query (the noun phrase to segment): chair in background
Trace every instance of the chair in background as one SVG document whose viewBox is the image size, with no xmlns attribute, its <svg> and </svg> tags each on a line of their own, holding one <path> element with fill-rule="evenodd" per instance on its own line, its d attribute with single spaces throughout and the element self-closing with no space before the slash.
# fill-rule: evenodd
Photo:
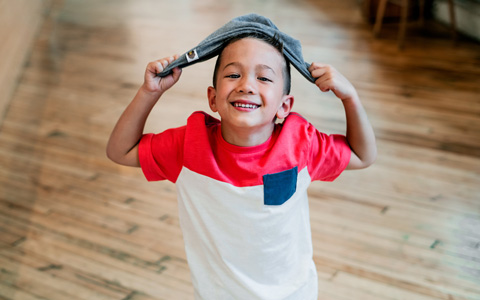
<svg viewBox="0 0 480 300">
<path fill-rule="evenodd" d="M 378 38 L 379 32 L 380 33 L 387 4 L 389 2 L 395 3 L 401 7 L 400 26 L 398 38 L 398 46 L 401 50 L 404 47 L 406 30 L 408 19 L 410 0 L 380 0 L 377 11 L 374 28 L 374 36 Z M 452 36 L 455 41 L 456 39 L 456 25 L 454 9 L 454 0 L 448 0 L 449 4 L 449 9 L 451 28 Z M 420 22 L 422 26 L 424 22 L 425 6 L 425 0 L 418 0 L 419 4 L 419 10 Z"/>
</svg>

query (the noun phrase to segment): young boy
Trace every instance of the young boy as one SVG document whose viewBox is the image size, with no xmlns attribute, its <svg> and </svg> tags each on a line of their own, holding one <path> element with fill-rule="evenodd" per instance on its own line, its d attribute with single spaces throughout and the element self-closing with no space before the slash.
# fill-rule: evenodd
<svg viewBox="0 0 480 300">
<path fill-rule="evenodd" d="M 115 126 L 107 147 L 108 158 L 122 165 L 141 167 L 148 180 L 169 180 L 177 184 L 179 216 L 196 299 L 218 300 L 237 299 L 276 299 L 315 300 L 318 294 L 316 269 L 312 257 L 312 245 L 307 194 L 307 188 L 312 180 L 332 181 L 345 169 L 365 168 L 375 161 L 376 151 L 374 134 L 354 88 L 344 77 L 331 66 L 313 62 L 308 69 L 321 92 L 332 91 L 344 104 L 347 120 L 347 135 L 329 135 L 319 132 L 297 113 L 291 113 L 294 98 L 289 93 L 290 79 L 289 66 L 278 43 L 267 39 L 249 36 L 231 40 L 220 53 L 215 69 L 213 86 L 208 88 L 208 99 L 211 110 L 220 114 L 220 121 L 202 112 L 192 113 L 184 127 L 170 129 L 159 134 L 143 134 L 143 128 L 148 115 L 163 93 L 178 81 L 182 71 L 176 67 L 169 76 L 161 78 L 156 75 L 173 63 L 177 56 L 162 59 L 148 64 L 142 86 Z M 284 120 L 282 124 L 275 123 L 279 118 Z"/>
</svg>

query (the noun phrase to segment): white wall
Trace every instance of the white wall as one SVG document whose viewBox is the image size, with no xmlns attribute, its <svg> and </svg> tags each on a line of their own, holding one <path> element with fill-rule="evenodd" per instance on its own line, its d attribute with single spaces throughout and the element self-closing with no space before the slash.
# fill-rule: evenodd
<svg viewBox="0 0 480 300">
<path fill-rule="evenodd" d="M 455 11 L 457 31 L 474 38 L 480 41 L 480 1 L 468 0 L 455 0 Z M 450 20 L 449 11 L 448 1 L 444 0 L 436 0 L 434 7 L 434 15 L 436 19 L 446 24 L 450 24 Z"/>
<path fill-rule="evenodd" d="M 23 66 L 28 54 L 31 50 L 31 46 L 36 33 L 44 20 L 44 11 L 47 6 L 48 0 L 0 0 L 0 127 L 9 103 L 16 87 L 19 78 L 23 70 Z"/>
</svg>

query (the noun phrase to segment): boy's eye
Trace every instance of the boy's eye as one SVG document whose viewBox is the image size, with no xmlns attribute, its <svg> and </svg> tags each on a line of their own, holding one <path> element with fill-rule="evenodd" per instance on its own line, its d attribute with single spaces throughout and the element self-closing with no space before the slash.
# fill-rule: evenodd
<svg viewBox="0 0 480 300">
<path fill-rule="evenodd" d="M 272 80 L 268 79 L 270 78 L 262 77 L 258 77 L 258 80 L 268 82 L 272 82 Z"/>
<path fill-rule="evenodd" d="M 224 77 L 228 78 L 238 78 L 241 76 L 238 74 L 231 74 Z"/>
</svg>

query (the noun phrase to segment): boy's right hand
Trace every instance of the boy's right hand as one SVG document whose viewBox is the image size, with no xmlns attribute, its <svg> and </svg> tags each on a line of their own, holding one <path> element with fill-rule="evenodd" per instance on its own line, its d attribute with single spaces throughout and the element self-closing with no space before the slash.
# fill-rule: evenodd
<svg viewBox="0 0 480 300">
<path fill-rule="evenodd" d="M 170 88 L 179 80 L 182 70 L 178 68 L 173 69 L 173 73 L 165 77 L 160 77 L 156 75 L 161 72 L 171 63 L 178 58 L 178 55 L 174 55 L 173 57 L 169 57 L 161 59 L 151 62 L 148 64 L 145 72 L 143 88 L 146 91 L 152 93 L 157 93 L 161 94 Z"/>
</svg>

